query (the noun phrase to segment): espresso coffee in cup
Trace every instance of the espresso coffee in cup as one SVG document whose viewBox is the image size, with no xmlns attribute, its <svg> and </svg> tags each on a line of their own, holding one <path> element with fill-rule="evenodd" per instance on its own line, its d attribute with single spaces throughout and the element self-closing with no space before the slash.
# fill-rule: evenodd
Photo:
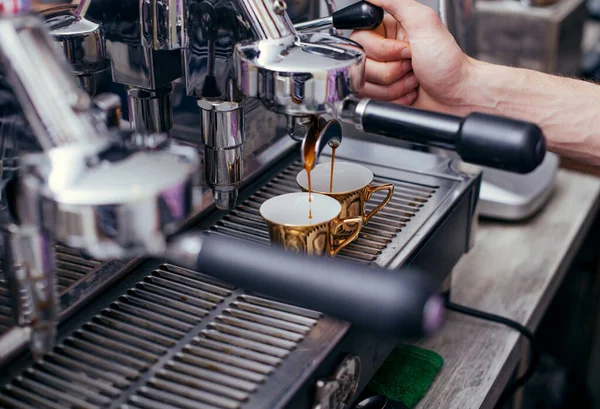
<svg viewBox="0 0 600 409">
<path fill-rule="evenodd" d="M 312 193 L 311 202 L 308 201 L 308 192 L 299 192 L 280 195 L 267 200 L 260 206 L 260 214 L 267 223 L 271 244 L 281 246 L 288 250 L 311 255 L 324 255 L 333 256 L 357 238 L 362 226 L 362 217 L 346 218 L 340 218 L 342 207 L 338 201 L 325 195 Z M 312 211 L 309 217 L 309 207 Z"/>
<path fill-rule="evenodd" d="M 394 190 L 394 184 L 371 185 L 375 175 L 367 168 L 357 164 L 336 161 L 334 168 L 331 163 L 319 163 L 311 170 L 311 193 L 325 195 L 338 201 L 342 208 L 340 217 L 345 219 L 358 217 L 362 219 L 363 224 L 367 224 L 369 220 L 391 200 Z M 366 206 L 374 193 L 383 190 L 388 192 L 384 200 L 368 213 Z M 301 188 L 306 191 L 308 187 L 306 170 L 302 170 L 297 176 L 296 181 Z M 348 235 L 351 231 L 346 231 L 341 235 Z"/>
</svg>

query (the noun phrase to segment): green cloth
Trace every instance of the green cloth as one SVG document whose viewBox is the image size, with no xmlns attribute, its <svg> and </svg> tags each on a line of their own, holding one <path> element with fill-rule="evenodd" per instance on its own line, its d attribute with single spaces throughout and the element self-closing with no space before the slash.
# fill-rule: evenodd
<svg viewBox="0 0 600 409">
<path fill-rule="evenodd" d="M 423 398 L 433 382 L 437 374 L 443 365 L 443 358 L 435 352 L 409 345 L 399 345 L 390 355 L 376 374 L 367 387 L 370 392 L 387 397 L 389 399 L 399 402 L 412 409 Z"/>
</svg>

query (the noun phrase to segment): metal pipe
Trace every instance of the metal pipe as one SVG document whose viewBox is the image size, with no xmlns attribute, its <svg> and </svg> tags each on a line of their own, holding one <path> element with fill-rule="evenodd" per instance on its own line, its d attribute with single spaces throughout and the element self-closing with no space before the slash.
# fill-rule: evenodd
<svg viewBox="0 0 600 409">
<path fill-rule="evenodd" d="M 298 31 L 315 31 L 333 27 L 333 20 L 332 16 L 328 16 L 314 20 L 299 23 L 294 25 L 294 28 Z"/>
<path fill-rule="evenodd" d="M 15 326 L 9 330 L 0 337 L 0 367 L 12 359 L 30 342 L 31 336 L 31 328 L 27 327 L 21 327 Z"/>
</svg>

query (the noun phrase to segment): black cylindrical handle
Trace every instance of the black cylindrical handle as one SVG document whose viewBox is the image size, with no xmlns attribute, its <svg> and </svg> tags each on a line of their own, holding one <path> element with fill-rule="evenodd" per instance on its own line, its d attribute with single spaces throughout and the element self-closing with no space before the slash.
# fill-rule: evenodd
<svg viewBox="0 0 600 409">
<path fill-rule="evenodd" d="M 370 268 L 354 263 L 333 259 L 307 256 L 285 251 L 276 247 L 258 245 L 234 239 L 212 236 L 202 237 L 202 244 L 197 259 L 197 270 L 235 285 L 302 306 L 351 323 L 369 331 L 403 339 L 415 339 L 431 333 L 441 325 L 444 306 L 438 294 L 439 284 L 424 272 L 408 269 L 392 271 L 377 267 Z"/>
<path fill-rule="evenodd" d="M 365 1 L 360 1 L 337 11 L 332 14 L 332 21 L 334 28 L 341 30 L 368 30 L 376 28 L 382 23 L 384 14 L 383 9 Z"/>
<path fill-rule="evenodd" d="M 464 118 L 416 109 L 385 102 L 369 101 L 364 106 L 357 109 L 358 119 L 366 132 L 397 138 L 432 146 L 455 150 L 464 161 L 475 164 L 523 174 L 531 172 L 541 164 L 545 156 L 546 149 L 545 138 L 540 128 L 535 124 L 508 118 L 478 113 L 473 113 Z"/>
<path fill-rule="evenodd" d="M 467 162 L 518 173 L 528 173 L 536 169 L 544 159 L 546 151 L 546 142 L 541 129 L 535 124 L 507 118 L 478 113 L 472 113 L 463 120 L 460 132 L 457 137 L 456 149 L 461 158 Z"/>
</svg>

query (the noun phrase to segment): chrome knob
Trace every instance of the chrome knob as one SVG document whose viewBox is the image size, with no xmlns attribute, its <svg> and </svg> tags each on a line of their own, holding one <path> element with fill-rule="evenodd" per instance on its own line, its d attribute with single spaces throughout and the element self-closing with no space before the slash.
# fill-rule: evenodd
<svg viewBox="0 0 600 409">
<path fill-rule="evenodd" d="M 281 15 L 286 12 L 287 8 L 287 5 L 285 1 L 283 0 L 274 0 L 273 5 L 273 9 L 276 14 Z"/>
<path fill-rule="evenodd" d="M 86 18 L 85 13 L 90 1 L 83 1 L 76 9 L 72 6 L 63 6 L 50 9 L 44 12 L 46 19 L 46 26 L 57 44 L 57 48 L 71 66 L 72 73 L 77 77 L 83 89 L 91 95 L 98 93 L 110 80 L 110 62 L 107 55 L 105 45 L 104 32 L 101 25 Z"/>
</svg>

